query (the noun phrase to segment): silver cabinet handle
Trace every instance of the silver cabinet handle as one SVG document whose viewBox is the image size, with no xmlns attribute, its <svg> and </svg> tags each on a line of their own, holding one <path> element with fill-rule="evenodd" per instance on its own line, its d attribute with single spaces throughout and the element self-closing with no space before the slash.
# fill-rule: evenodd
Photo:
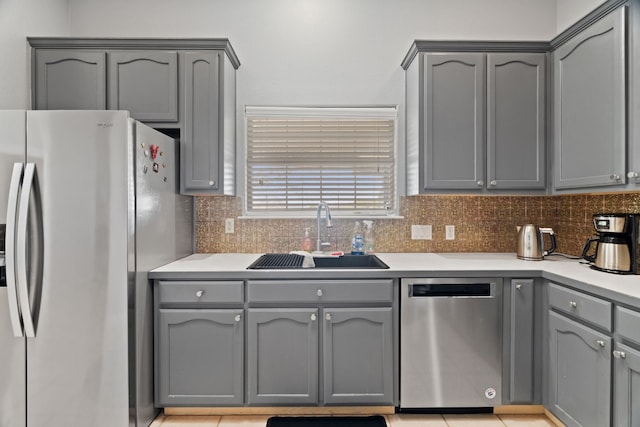
<svg viewBox="0 0 640 427">
<path fill-rule="evenodd" d="M 201 298 L 204 294 L 204 291 L 203 290 L 200 290 L 196 291 L 196 296 L 197 298 Z"/>
<path fill-rule="evenodd" d="M 515 288 L 518 290 L 521 290 L 522 286 L 522 284 L 516 284 Z"/>
<path fill-rule="evenodd" d="M 621 179 L 620 175 L 616 174 L 611 174 L 610 177 L 610 179 L 616 181 L 620 181 Z"/>
<path fill-rule="evenodd" d="M 614 357 L 617 358 L 625 359 L 626 357 L 626 353 L 622 351 L 615 350 L 612 352 Z"/>
<path fill-rule="evenodd" d="M 19 192 L 23 171 L 23 163 L 14 163 L 13 171 L 9 189 L 8 202 L 6 217 L 7 222 L 5 238 L 6 244 L 5 254 L 6 272 L 6 278 L 9 310 L 9 314 L 12 330 L 15 337 L 24 337 L 18 300 L 18 295 L 15 266 L 15 233 L 17 208 L 18 206 Z"/>
<path fill-rule="evenodd" d="M 27 236 L 29 205 L 31 195 L 34 184 L 35 170 L 35 163 L 27 163 L 25 167 L 22 192 L 21 191 L 18 213 L 16 249 L 16 258 L 18 294 L 23 323 L 24 331 L 26 337 L 35 337 L 35 330 L 30 303 L 27 274 Z"/>
<path fill-rule="evenodd" d="M 627 177 L 630 179 L 638 179 L 640 176 L 640 174 L 638 172 L 634 172 L 632 171 L 627 173 Z"/>
<path fill-rule="evenodd" d="M 497 180 L 492 180 L 491 182 L 490 180 L 490 185 L 493 186 L 497 186 Z"/>
<path fill-rule="evenodd" d="M 482 186 L 484 185 L 484 181 L 482 180 L 478 180 L 477 182 L 477 186 Z"/>
<path fill-rule="evenodd" d="M 577 308 L 577 303 L 574 301 L 570 301 L 569 303 L 570 307 L 575 308 Z"/>
<path fill-rule="evenodd" d="M 317 317 L 315 313 L 312 313 L 310 317 L 311 321 L 316 321 L 317 319 Z"/>
<path fill-rule="evenodd" d="M 332 319 L 332 315 L 330 313 L 326 313 L 325 317 L 327 321 L 333 320 Z"/>
<path fill-rule="evenodd" d="M 322 297 L 323 296 L 323 292 L 322 289 L 318 289 L 317 292 L 316 291 L 318 297 Z"/>
<path fill-rule="evenodd" d="M 603 348 L 605 347 L 605 342 L 602 340 L 596 340 L 595 344 L 596 343 L 599 346 Z"/>
<path fill-rule="evenodd" d="M 210 180 L 208 183 L 209 186 L 214 186 L 215 184 L 215 180 Z"/>
<path fill-rule="evenodd" d="M 239 314 L 237 314 L 234 319 L 235 319 L 235 322 L 240 322 L 241 320 L 241 315 Z"/>
</svg>

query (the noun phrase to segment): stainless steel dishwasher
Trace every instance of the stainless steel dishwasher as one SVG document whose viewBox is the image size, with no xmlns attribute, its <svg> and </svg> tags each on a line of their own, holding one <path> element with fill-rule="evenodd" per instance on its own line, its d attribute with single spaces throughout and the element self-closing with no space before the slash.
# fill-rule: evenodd
<svg viewBox="0 0 640 427">
<path fill-rule="evenodd" d="M 501 405 L 502 395 L 502 278 L 428 278 L 424 279 L 402 279 L 401 287 L 400 409 L 443 408 L 481 408 Z"/>
</svg>

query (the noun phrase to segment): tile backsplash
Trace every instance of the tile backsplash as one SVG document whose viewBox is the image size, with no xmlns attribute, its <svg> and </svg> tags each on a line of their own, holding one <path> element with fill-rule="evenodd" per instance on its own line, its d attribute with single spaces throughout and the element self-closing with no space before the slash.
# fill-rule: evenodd
<svg viewBox="0 0 640 427">
<path fill-rule="evenodd" d="M 516 226 L 528 223 L 554 228 L 558 243 L 558 252 L 580 256 L 585 240 L 594 233 L 591 218 L 594 213 L 609 212 L 640 213 L 640 192 L 620 192 L 541 196 L 431 195 L 402 197 L 400 201 L 402 219 L 374 219 L 375 251 L 380 252 L 515 252 L 517 236 Z M 196 197 L 196 251 L 204 253 L 251 253 L 284 252 L 299 250 L 305 228 L 309 228 L 315 246 L 316 232 L 316 219 L 253 219 L 239 218 L 242 213 L 242 200 L 237 196 Z M 354 220 L 335 218 L 328 238 L 332 245 L 331 249 L 349 252 Z M 433 240 L 411 240 L 411 224 L 427 225 L 432 224 Z M 225 218 L 235 218 L 235 234 L 225 234 Z M 455 225 L 455 240 L 445 240 L 445 225 Z"/>
</svg>

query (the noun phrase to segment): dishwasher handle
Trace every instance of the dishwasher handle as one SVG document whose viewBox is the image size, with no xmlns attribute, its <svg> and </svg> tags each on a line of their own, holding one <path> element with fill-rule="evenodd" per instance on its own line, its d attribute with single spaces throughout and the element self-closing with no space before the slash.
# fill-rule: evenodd
<svg viewBox="0 0 640 427">
<path fill-rule="evenodd" d="M 494 296 L 492 283 L 485 283 L 440 283 L 418 284 L 413 284 L 409 285 L 409 298 L 426 298 L 439 297 L 462 298 L 489 298 Z"/>
</svg>

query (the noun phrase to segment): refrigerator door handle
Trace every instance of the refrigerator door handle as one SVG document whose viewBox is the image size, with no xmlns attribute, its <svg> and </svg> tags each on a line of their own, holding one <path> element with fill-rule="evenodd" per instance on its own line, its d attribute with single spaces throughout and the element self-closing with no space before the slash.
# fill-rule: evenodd
<svg viewBox="0 0 640 427">
<path fill-rule="evenodd" d="M 18 302 L 16 276 L 16 262 L 15 258 L 16 240 L 15 235 L 16 229 L 16 217 L 20 187 L 23 176 L 23 163 L 14 163 L 9 190 L 6 231 L 5 239 L 6 243 L 5 252 L 7 289 L 9 310 L 9 315 L 14 337 L 24 337 L 20 310 Z"/>
<path fill-rule="evenodd" d="M 27 236 L 29 209 L 30 199 L 34 185 L 35 167 L 35 163 L 27 163 L 25 167 L 23 182 L 23 188 L 21 193 L 18 214 L 16 249 L 16 265 L 19 302 L 23 320 L 25 337 L 35 337 L 35 330 L 32 311 L 31 311 L 27 278 Z"/>
</svg>

